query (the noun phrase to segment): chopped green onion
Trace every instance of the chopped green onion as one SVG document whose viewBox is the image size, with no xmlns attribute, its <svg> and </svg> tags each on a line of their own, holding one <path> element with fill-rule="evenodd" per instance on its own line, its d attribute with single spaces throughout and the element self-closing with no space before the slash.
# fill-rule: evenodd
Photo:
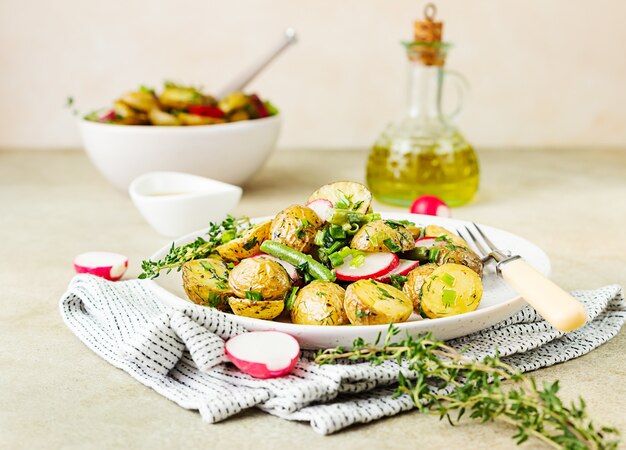
<svg viewBox="0 0 626 450">
<path fill-rule="evenodd" d="M 444 287 L 442 297 L 442 301 L 443 305 L 447 308 L 451 307 L 454 303 L 456 299 L 457 295 L 456 291 L 452 289 L 445 289 Z"/>
<path fill-rule="evenodd" d="M 335 225 L 331 225 L 329 228 L 329 232 L 332 237 L 336 239 L 345 239 L 347 236 L 346 230 L 344 230 L 341 226 Z"/>
<path fill-rule="evenodd" d="M 328 249 L 328 253 L 332 253 L 337 251 L 338 249 L 344 245 L 344 242 L 342 241 L 335 241 Z"/>
<path fill-rule="evenodd" d="M 456 280 L 455 277 L 446 272 L 441 277 L 442 282 L 448 286 L 451 287 L 455 286 L 454 285 Z"/>
<path fill-rule="evenodd" d="M 393 253 L 399 252 L 403 248 L 396 243 L 390 238 L 388 238 L 383 241 L 383 244 Z"/>
<path fill-rule="evenodd" d="M 325 241 L 325 236 L 327 232 L 328 231 L 324 230 L 322 231 L 318 231 L 314 239 L 314 244 L 319 247 L 324 247 Z"/>
<path fill-rule="evenodd" d="M 350 266 L 353 267 L 360 267 L 365 261 L 365 255 L 361 254 L 359 254 L 354 256 L 350 262 Z"/>
<path fill-rule="evenodd" d="M 339 252 L 334 252 L 336 253 L 329 254 L 328 257 L 333 267 L 337 267 L 342 265 L 344 263 L 344 259 Z"/>
<path fill-rule="evenodd" d="M 451 242 L 450 238 L 445 235 L 441 235 L 437 237 L 436 236 L 435 242 L 445 241 L 446 242 Z"/>
<path fill-rule="evenodd" d="M 250 291 L 246 291 L 245 296 L 246 299 L 254 301 L 262 301 L 262 295 L 260 292 L 256 291 L 248 290 Z"/>
</svg>

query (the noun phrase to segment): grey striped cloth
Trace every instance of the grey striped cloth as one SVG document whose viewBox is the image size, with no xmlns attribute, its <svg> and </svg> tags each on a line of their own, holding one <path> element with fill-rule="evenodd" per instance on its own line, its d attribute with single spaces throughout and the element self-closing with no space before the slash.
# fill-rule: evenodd
<svg viewBox="0 0 626 450">
<path fill-rule="evenodd" d="M 223 420 L 245 409 L 254 407 L 288 420 L 308 421 L 317 433 L 329 434 L 355 423 L 365 423 L 411 409 L 413 405 L 408 397 L 392 398 L 396 377 L 400 368 L 394 360 L 375 367 L 365 363 L 353 363 L 319 366 L 310 361 L 311 354 L 305 352 L 292 374 L 282 378 L 266 380 L 255 379 L 239 371 L 227 361 L 224 355 L 224 339 L 246 331 L 226 314 L 190 303 L 185 310 L 175 310 L 161 304 L 145 282 L 137 280 L 113 283 L 88 275 L 77 275 L 60 301 L 60 312 L 66 324 L 86 346 L 110 363 L 184 408 L 198 410 L 205 421 L 213 423 Z M 514 316 L 486 330 L 449 342 L 453 347 L 466 349 L 466 355 L 476 358 L 494 354 L 497 347 L 504 361 L 520 370 L 527 371 L 569 360 L 589 352 L 616 335 L 626 319 L 626 306 L 620 286 L 612 285 L 592 291 L 574 292 L 575 296 L 585 304 L 591 320 L 583 329 L 566 334 L 555 331 L 528 306 Z"/>
</svg>

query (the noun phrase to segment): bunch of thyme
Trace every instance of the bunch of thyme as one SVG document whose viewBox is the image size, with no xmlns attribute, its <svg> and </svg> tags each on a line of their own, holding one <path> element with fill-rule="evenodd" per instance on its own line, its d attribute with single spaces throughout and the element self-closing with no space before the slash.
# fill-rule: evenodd
<svg viewBox="0 0 626 450">
<path fill-rule="evenodd" d="M 558 396 L 559 387 L 558 380 L 552 383 L 544 382 L 542 387 L 537 386 L 535 380 L 501 361 L 498 356 L 486 357 L 479 361 L 475 361 L 428 334 L 417 338 L 408 337 L 399 343 L 392 343 L 393 337 L 400 332 L 391 325 L 382 344 L 380 335 L 374 344 L 365 343 L 363 339 L 355 340 L 351 352 L 339 347 L 318 352 L 315 360 L 319 365 L 343 359 L 368 361 L 375 366 L 381 364 L 386 360 L 395 360 L 413 373 L 415 379 L 410 379 L 400 371 L 398 375 L 398 386 L 394 396 L 409 395 L 419 411 L 444 417 L 453 425 L 467 412 L 471 418 L 482 422 L 501 421 L 517 428 L 517 432 L 513 437 L 519 445 L 532 436 L 555 448 L 564 449 L 616 449 L 619 444 L 619 431 L 612 427 L 597 427 L 588 416 L 585 401 L 581 398 L 567 406 Z"/>
<path fill-rule="evenodd" d="M 237 218 L 229 215 L 222 223 L 211 223 L 206 238 L 200 236 L 190 243 L 176 247 L 173 242 L 168 254 L 163 259 L 158 261 L 146 260 L 142 261 L 142 272 L 138 278 L 143 279 L 149 278 L 152 279 L 157 277 L 162 270 L 167 270 L 167 273 L 174 269 L 180 271 L 182 264 L 188 261 L 208 257 L 214 250 L 219 245 L 241 236 L 242 232 L 251 226 L 249 218 L 244 216 Z"/>
</svg>

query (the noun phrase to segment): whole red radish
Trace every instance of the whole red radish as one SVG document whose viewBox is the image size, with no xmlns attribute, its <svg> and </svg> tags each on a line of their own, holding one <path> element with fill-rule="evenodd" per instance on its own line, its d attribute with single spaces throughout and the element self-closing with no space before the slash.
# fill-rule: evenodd
<svg viewBox="0 0 626 450">
<path fill-rule="evenodd" d="M 125 272 L 128 266 L 128 258 L 120 254 L 109 252 L 88 252 L 76 256 L 73 262 L 76 273 L 87 273 L 113 281 L 119 280 Z"/>
<path fill-rule="evenodd" d="M 410 208 L 410 213 L 446 217 L 451 217 L 451 213 L 450 209 L 446 203 L 438 197 L 429 195 L 417 197 Z"/>
<path fill-rule="evenodd" d="M 291 335 L 275 331 L 259 331 L 240 334 L 228 340 L 225 345 L 225 354 L 237 368 L 253 377 L 263 379 L 280 377 L 289 374 L 295 366 L 300 356 L 300 347 L 298 341 Z"/>
</svg>

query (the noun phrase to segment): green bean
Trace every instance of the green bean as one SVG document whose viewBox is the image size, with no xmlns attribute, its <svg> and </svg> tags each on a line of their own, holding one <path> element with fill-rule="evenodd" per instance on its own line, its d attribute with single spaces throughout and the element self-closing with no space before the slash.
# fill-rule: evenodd
<svg viewBox="0 0 626 450">
<path fill-rule="evenodd" d="M 313 278 L 324 281 L 336 281 L 335 273 L 308 255 L 275 241 L 267 240 L 260 245 L 260 250 L 275 257 L 290 263 L 299 268 L 306 268 L 306 270 Z"/>
</svg>

